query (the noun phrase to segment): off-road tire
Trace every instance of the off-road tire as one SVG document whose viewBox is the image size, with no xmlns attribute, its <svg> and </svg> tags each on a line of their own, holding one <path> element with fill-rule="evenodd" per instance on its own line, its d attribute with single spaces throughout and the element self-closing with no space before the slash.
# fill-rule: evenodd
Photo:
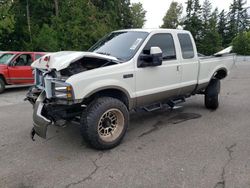
<svg viewBox="0 0 250 188">
<path fill-rule="evenodd" d="M 87 107 L 82 114 L 80 123 L 81 127 L 81 131 L 84 139 L 91 147 L 100 150 L 110 149 L 119 145 L 125 135 L 129 122 L 129 113 L 127 108 L 124 103 L 117 99 L 109 97 L 102 97 L 96 99 L 91 103 Z M 117 126 L 114 130 L 113 134 L 109 134 L 106 138 L 102 131 L 99 130 L 102 128 L 102 121 L 106 120 L 105 115 L 109 113 L 112 115 L 113 112 L 118 114 L 115 115 L 116 121 L 114 120 Z M 106 141 L 110 139 L 108 138 L 112 139 L 110 141 Z M 120 121 L 122 123 L 116 123 Z"/>
<path fill-rule="evenodd" d="M 207 109 L 216 110 L 219 106 L 219 101 L 220 85 L 220 80 L 216 79 L 212 79 L 206 89 L 205 94 L 205 105 Z"/>
<path fill-rule="evenodd" d="M 4 92 L 5 88 L 5 83 L 3 79 L 1 77 L 0 80 L 0 94 Z"/>
</svg>

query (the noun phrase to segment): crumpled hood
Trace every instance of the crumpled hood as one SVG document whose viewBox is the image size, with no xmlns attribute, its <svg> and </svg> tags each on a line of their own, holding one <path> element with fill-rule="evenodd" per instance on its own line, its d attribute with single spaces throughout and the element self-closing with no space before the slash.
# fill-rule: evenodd
<svg viewBox="0 0 250 188">
<path fill-rule="evenodd" d="M 118 61 L 115 57 L 99 54 L 92 52 L 87 52 L 67 51 L 60 51 L 62 52 L 51 53 L 47 54 L 33 62 L 31 66 L 34 68 L 45 69 L 49 70 L 54 69 L 55 69 L 58 71 L 59 71 L 66 68 L 72 63 L 84 57 L 91 57 L 95 58 L 106 59 L 116 61 Z"/>
</svg>

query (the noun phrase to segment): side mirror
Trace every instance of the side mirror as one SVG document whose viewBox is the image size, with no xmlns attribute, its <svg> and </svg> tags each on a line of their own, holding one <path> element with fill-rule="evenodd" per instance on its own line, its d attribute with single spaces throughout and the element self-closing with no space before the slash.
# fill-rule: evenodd
<svg viewBox="0 0 250 188">
<path fill-rule="evenodd" d="M 158 66 L 162 65 L 163 55 L 162 50 L 158 47 L 151 47 L 150 50 L 149 54 L 141 54 L 139 58 L 139 63 L 138 67 L 141 67 Z"/>
</svg>

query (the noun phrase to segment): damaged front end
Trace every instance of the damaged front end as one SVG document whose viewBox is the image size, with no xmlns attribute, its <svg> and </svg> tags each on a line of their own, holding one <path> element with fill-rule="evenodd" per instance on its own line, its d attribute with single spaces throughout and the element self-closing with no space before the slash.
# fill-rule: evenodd
<svg viewBox="0 0 250 188">
<path fill-rule="evenodd" d="M 73 120 L 79 117 L 86 106 L 82 103 L 82 99 L 75 99 L 73 87 L 66 81 L 72 76 L 90 70 L 118 64 L 119 62 L 112 59 L 108 59 L 101 56 L 95 57 L 95 54 L 91 53 L 90 56 L 85 56 L 85 53 L 73 52 L 60 52 L 53 55 L 43 57 L 33 63 L 34 70 L 35 82 L 35 86 L 30 89 L 26 96 L 26 100 L 28 100 L 33 106 L 33 123 L 34 127 L 31 132 L 32 140 L 35 134 L 43 138 L 46 138 L 47 127 L 51 124 L 62 126 L 66 123 L 65 122 Z M 73 61 L 71 56 L 75 59 Z M 68 58 L 68 61 L 64 60 Z"/>
<path fill-rule="evenodd" d="M 31 132 L 31 136 L 33 140 L 35 134 L 43 138 L 46 138 L 47 127 L 51 124 L 60 125 L 64 122 L 69 121 L 80 115 L 83 107 L 80 102 L 74 99 L 74 93 L 72 88 L 70 84 L 66 83 L 62 77 L 55 71 L 48 71 L 37 69 L 35 69 L 35 86 L 30 89 L 26 96 L 26 100 L 28 100 L 33 106 L 33 124 L 34 126 Z"/>
<path fill-rule="evenodd" d="M 53 124 L 59 126 L 61 126 L 63 121 L 64 122 L 69 121 L 74 119 L 75 117 L 80 116 L 83 109 L 82 105 L 77 103 L 78 104 L 59 104 L 55 103 L 55 101 L 46 99 L 46 95 L 44 91 L 39 95 L 34 105 L 33 114 L 33 126 L 34 126 L 32 134 L 32 140 L 35 134 L 43 138 L 46 138 L 47 129 L 49 125 Z"/>
<path fill-rule="evenodd" d="M 46 138 L 47 128 L 52 122 L 52 121 L 44 116 L 44 104 L 45 96 L 46 98 L 45 92 L 42 92 L 37 99 L 34 105 L 33 118 L 33 124 L 34 128 L 32 129 L 33 131 L 31 132 L 32 136 L 32 140 L 34 136 L 36 134 L 43 138 Z"/>
</svg>

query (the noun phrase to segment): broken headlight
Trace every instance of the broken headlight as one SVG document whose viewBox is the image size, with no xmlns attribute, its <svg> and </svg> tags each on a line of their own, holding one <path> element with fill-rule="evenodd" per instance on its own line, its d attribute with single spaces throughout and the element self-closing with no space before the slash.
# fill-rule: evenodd
<svg viewBox="0 0 250 188">
<path fill-rule="evenodd" d="M 74 99 L 74 95 L 72 86 L 70 84 L 64 83 L 60 83 L 60 85 L 57 81 L 57 83 L 55 83 L 53 95 L 56 98 L 61 99 L 72 100 Z"/>
</svg>

